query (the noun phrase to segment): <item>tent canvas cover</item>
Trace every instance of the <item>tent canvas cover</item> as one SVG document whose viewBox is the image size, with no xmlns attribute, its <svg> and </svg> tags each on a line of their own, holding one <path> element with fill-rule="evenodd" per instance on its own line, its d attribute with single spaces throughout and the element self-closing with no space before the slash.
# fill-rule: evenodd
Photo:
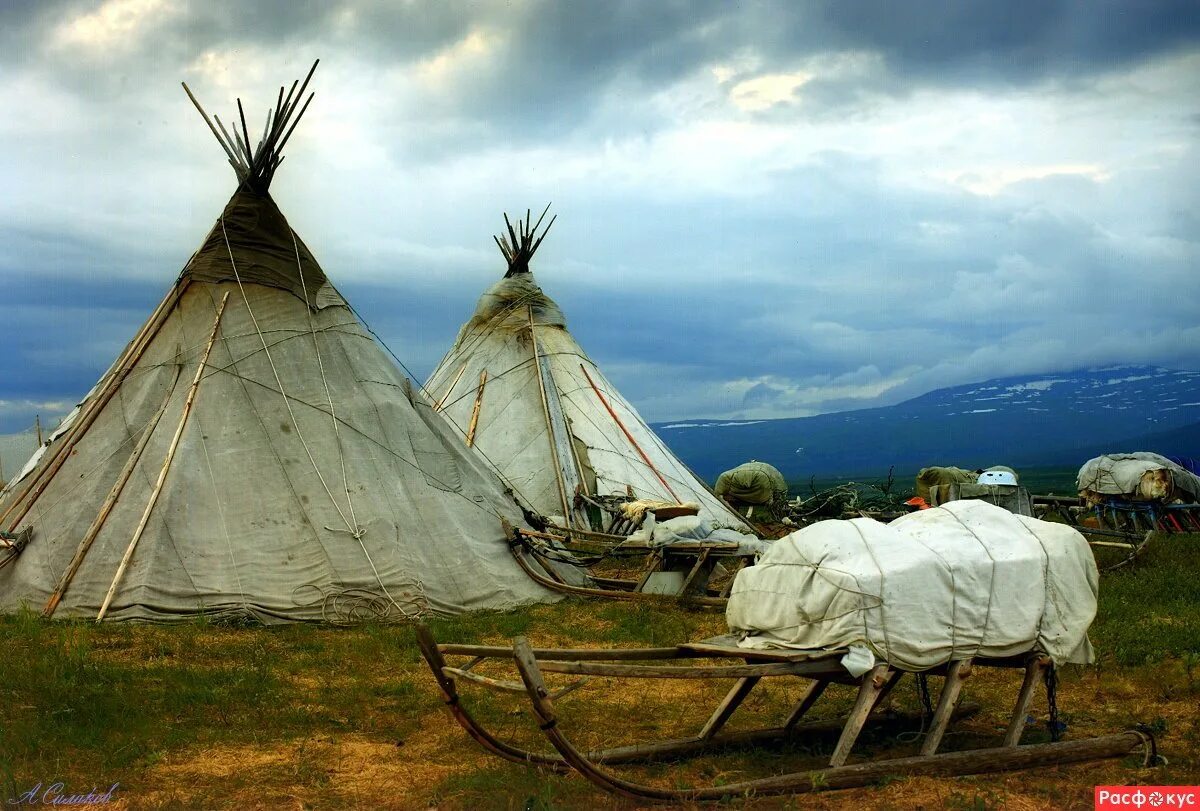
<svg viewBox="0 0 1200 811">
<path fill-rule="evenodd" d="M 294 233 L 267 191 L 283 146 L 302 113 L 307 80 L 280 94 L 263 136 L 252 152 L 244 117 L 234 136 L 197 106 L 238 173 L 239 185 L 212 230 L 146 324 L 18 479 L 0 497 L 0 529 L 14 533 L 32 527 L 32 541 L 0 569 L 0 610 L 11 612 L 26 604 L 55 616 L 166 621 L 200 613 L 246 616 L 265 621 L 404 617 L 423 610 L 451 613 L 558 599 L 525 576 L 506 548 L 502 519 L 523 525 L 523 512 L 495 476 L 413 389 L 329 280 L 306 245 Z"/>
<path fill-rule="evenodd" d="M 563 311 L 538 287 L 528 264 L 554 220 L 537 236 L 546 212 L 535 224 L 529 216 L 497 241 L 508 264 L 507 275 L 483 293 L 471 318 L 462 327 L 455 342 L 424 386 L 437 407 L 465 436 L 467 443 L 479 448 L 532 510 L 577 528 L 589 529 L 588 513 L 576 491 L 589 498 L 627 495 L 630 490 L 638 498 L 699 505 L 701 515 L 718 525 L 747 530 L 747 525 L 665 445 L 568 332 Z"/>
<path fill-rule="evenodd" d="M 1094 658 L 1086 633 L 1096 614 L 1099 576 L 1092 552 L 1083 536 L 1072 527 L 1017 515 L 984 501 L 962 500 L 908 514 L 886 525 L 869 518 L 820 521 L 774 542 L 758 563 L 737 573 L 726 612 L 730 630 L 743 634 L 742 647 L 820 649 L 848 647 L 908 670 L 925 670 L 953 660 L 975 657 L 1005 657 L 1040 649 L 1058 663 L 1087 663 Z"/>
</svg>

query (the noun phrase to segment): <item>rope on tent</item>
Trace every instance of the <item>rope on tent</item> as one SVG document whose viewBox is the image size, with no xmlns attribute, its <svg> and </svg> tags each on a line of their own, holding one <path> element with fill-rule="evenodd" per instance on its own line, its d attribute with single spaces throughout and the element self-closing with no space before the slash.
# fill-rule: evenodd
<svg viewBox="0 0 1200 811">
<path fill-rule="evenodd" d="M 275 379 L 279 391 L 283 396 L 285 407 L 295 429 L 297 437 L 304 448 L 312 467 L 335 509 L 354 537 L 359 538 L 360 529 L 353 524 L 337 502 L 318 466 L 308 444 L 304 438 L 278 371 L 250 303 L 238 271 L 227 235 L 223 215 L 220 220 L 222 232 L 236 282 L 253 325 L 262 345 L 269 366 Z"/>
<path fill-rule="evenodd" d="M 343 297 L 346 306 L 353 313 L 360 323 L 399 366 L 412 382 L 418 379 L 413 373 L 353 306 L 350 302 Z M 517 506 L 532 508 L 532 502 L 503 472 L 499 466 L 482 450 L 476 447 L 476 452 L 487 464 L 495 476 L 510 490 L 525 503 Z M 465 430 L 443 410 L 442 414 L 446 422 L 465 436 Z M 468 502 L 498 518 L 503 518 L 498 511 L 486 509 L 466 496 L 461 496 Z M 419 382 L 415 385 L 432 403 L 436 398 Z M 388 449 L 400 459 L 399 455 Z"/>
<path fill-rule="evenodd" d="M 647 465 L 675 500 L 679 502 L 679 498 L 629 431 L 599 389 L 583 364 L 580 364 L 580 368 L 597 397 L 626 437 Z"/>
<path fill-rule="evenodd" d="M 351 522 L 341 508 L 320 471 L 310 448 L 303 436 L 277 368 L 272 358 L 251 306 L 235 262 L 222 215 L 220 220 L 222 232 L 234 275 L 252 323 L 263 347 L 264 353 L 272 372 L 297 436 L 309 459 L 313 469 L 336 511 L 347 526 L 347 531 L 360 545 L 375 577 L 381 588 L 389 600 L 395 601 L 388 592 L 368 550 L 362 539 L 367 530 Z M 325 527 L 328 531 L 342 531 L 335 530 Z M 335 420 L 337 415 L 331 415 Z"/>
<path fill-rule="evenodd" d="M 248 614 L 252 613 L 247 601 L 247 597 L 240 574 L 238 563 L 224 508 L 220 496 L 220 491 L 218 487 L 210 453 L 203 429 L 201 424 L 199 443 L 204 455 L 208 477 L 212 487 L 213 499 L 216 504 L 223 534 L 225 538 L 229 556 L 233 566 L 233 571 L 243 608 Z"/>
<path fill-rule="evenodd" d="M 293 603 L 300 608 L 320 607 L 322 621 L 330 625 L 346 626 L 370 622 L 381 623 L 397 623 L 418 619 L 429 613 L 430 609 L 422 581 L 410 578 L 399 581 L 400 601 L 395 600 L 389 593 L 382 596 L 373 590 L 362 588 L 341 588 L 308 584 L 296 587 L 292 593 Z M 309 593 L 313 595 L 304 601 L 300 597 L 301 593 Z"/>
<path fill-rule="evenodd" d="M 319 372 L 329 407 L 335 438 L 347 501 L 347 506 L 353 526 L 358 526 L 354 510 L 348 479 L 348 473 L 346 468 L 344 447 L 338 426 L 338 421 L 324 366 L 308 296 L 295 232 L 289 228 L 289 232 L 292 238 L 298 273 L 304 298 L 306 316 L 317 360 Z"/>
</svg>

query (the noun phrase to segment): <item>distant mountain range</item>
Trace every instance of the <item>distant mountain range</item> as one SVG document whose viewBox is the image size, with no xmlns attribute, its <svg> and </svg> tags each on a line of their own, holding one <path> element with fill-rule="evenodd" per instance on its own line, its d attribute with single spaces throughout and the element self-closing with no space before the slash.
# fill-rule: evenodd
<svg viewBox="0 0 1200 811">
<path fill-rule="evenodd" d="M 752 458 L 777 466 L 789 480 L 836 476 L 882 476 L 893 465 L 900 474 L 939 464 L 973 467 L 1006 464 L 1017 467 L 1075 466 L 1103 452 L 1150 450 L 1166 454 L 1200 456 L 1200 373 L 1135 365 L 1063 373 L 994 379 L 980 383 L 936 390 L 893 406 L 789 419 L 757 420 L 680 420 L 652 425 L 665 442 L 700 475 L 711 482 L 722 471 Z"/>
</svg>

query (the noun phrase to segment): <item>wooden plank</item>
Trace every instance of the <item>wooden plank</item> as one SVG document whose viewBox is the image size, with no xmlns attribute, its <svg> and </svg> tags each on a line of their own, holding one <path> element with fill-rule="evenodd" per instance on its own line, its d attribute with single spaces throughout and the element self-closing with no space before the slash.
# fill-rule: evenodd
<svg viewBox="0 0 1200 811">
<path fill-rule="evenodd" d="M 921 756 L 931 756 L 936 753 L 949 723 L 953 712 L 958 703 L 963 685 L 971 673 L 971 660 L 955 660 L 950 664 L 934 715 L 920 752 Z"/>
<path fill-rule="evenodd" d="M 889 703 L 889 699 L 893 691 L 905 674 L 903 670 L 894 670 L 889 677 L 877 698 L 873 712 L 879 712 L 885 709 Z"/>
<path fill-rule="evenodd" d="M 708 563 L 711 550 L 707 548 L 703 548 L 697 556 L 694 564 L 685 578 L 678 593 L 682 596 L 697 591 L 701 591 L 706 588 L 708 579 L 708 574 L 704 577 L 698 588 L 695 587 L 696 580 L 707 565 L 709 573 L 712 567 Z"/>
<path fill-rule="evenodd" d="M 197 395 L 199 384 L 218 333 L 220 324 L 230 293 L 226 292 L 218 307 L 211 333 L 198 365 L 182 410 L 180 419 L 146 506 L 127 548 L 96 618 L 97 623 L 102 621 L 105 616 L 138 543 L 148 523 L 150 516 L 162 490 L 168 472 Z"/>
<path fill-rule="evenodd" d="M 1042 656 L 1030 658 L 1026 666 L 1023 682 L 1005 735 L 1004 742 L 1004 747 L 1014 747 L 1018 745 L 1025 726 L 1025 721 L 1038 683 L 1044 679 L 1045 668 L 1049 665 L 1049 658 Z"/>
<path fill-rule="evenodd" d="M 733 635 L 724 635 L 710 640 L 680 644 L 680 650 L 689 652 L 697 656 L 706 656 L 716 658 L 728 657 L 759 661 L 795 662 L 802 661 L 822 661 L 838 659 L 848 652 L 848 648 L 814 650 L 772 649 L 758 649 L 738 647 L 736 639 Z"/>
<path fill-rule="evenodd" d="M 496 679 L 471 672 L 467 669 L 444 666 L 441 672 L 449 679 L 464 679 L 495 690 L 519 693 L 525 693 L 524 685 L 511 681 Z"/>
<path fill-rule="evenodd" d="M 537 659 L 552 659 L 556 661 L 590 660 L 595 661 L 656 660 L 681 658 L 678 647 L 657 647 L 653 648 L 584 649 L 530 648 Z M 446 643 L 436 645 L 439 653 L 446 656 L 463 656 L 512 659 L 512 648 L 507 646 L 490 646 Z"/>
<path fill-rule="evenodd" d="M 834 676 L 841 675 L 831 671 L 831 664 L 822 662 L 774 663 L 717 666 L 670 666 L 606 663 L 591 661 L 567 661 L 539 660 L 539 666 L 542 672 L 632 678 L 659 679 L 701 679 L 811 675 Z M 835 662 L 832 666 L 842 667 Z"/>
<path fill-rule="evenodd" d="M 817 680 L 812 682 L 785 722 L 783 729 L 789 731 L 795 728 L 815 703 L 822 695 L 831 682 L 827 680 Z"/>
<path fill-rule="evenodd" d="M 475 399 L 466 437 L 466 445 L 472 448 L 478 423 L 482 401 L 488 376 L 487 370 L 483 369 L 480 374 L 477 392 Z"/>
<path fill-rule="evenodd" d="M 874 707 L 878 697 L 888 678 L 890 668 L 885 664 L 879 664 L 862 677 L 857 697 L 829 763 L 830 767 L 840 767 L 844 765 L 867 719 Z"/>
<path fill-rule="evenodd" d="M 634 590 L 641 593 L 649 579 L 653 574 L 661 570 L 665 559 L 661 551 L 655 550 L 648 555 L 645 567 L 640 577 Z"/>
<path fill-rule="evenodd" d="M 721 730 L 729 719 L 759 682 L 761 677 L 750 676 L 739 679 L 726 695 L 699 733 L 699 737 L 704 740 L 709 740 Z"/>
</svg>

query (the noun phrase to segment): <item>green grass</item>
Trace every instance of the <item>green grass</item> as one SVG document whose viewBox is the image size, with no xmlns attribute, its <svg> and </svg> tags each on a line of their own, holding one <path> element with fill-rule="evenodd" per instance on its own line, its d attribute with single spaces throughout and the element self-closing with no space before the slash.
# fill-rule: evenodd
<svg viewBox="0 0 1200 811">
<path fill-rule="evenodd" d="M 407 626 L 232 628 L 197 622 L 169 627 L 47 622 L 30 613 L 0 618 L 3 677 L 0 682 L 0 794 L 9 799 L 35 782 L 61 779 L 78 786 L 121 784 L 132 808 L 253 806 L 294 807 L 299 796 L 309 808 L 373 806 L 371 788 L 349 790 L 343 757 L 365 769 L 393 769 L 386 777 L 363 776 L 364 786 L 399 780 L 411 769 L 430 771 L 415 787 L 405 784 L 412 805 L 484 808 L 590 807 L 601 800 L 588 784 L 489 759 L 448 721 Z M 1065 711 L 1074 729 L 1112 731 L 1137 718 L 1160 724 L 1174 765 L 1167 777 L 1179 783 L 1200 781 L 1200 536 L 1158 536 L 1135 566 L 1102 576 L 1099 613 L 1090 635 L 1101 659 L 1097 667 L 1064 673 Z M 720 613 L 690 611 L 668 600 L 644 603 L 570 601 L 526 610 L 434 620 L 431 624 L 439 641 L 505 641 L 526 634 L 539 645 L 665 645 L 722 631 Z M 584 687 L 565 703 L 570 719 L 603 741 L 674 734 L 682 716 L 697 712 L 724 688 L 638 683 L 641 690 L 622 699 L 600 687 Z M 737 775 L 770 773 L 789 768 L 797 751 L 756 751 L 647 769 L 645 776 L 666 781 L 732 781 Z M 930 803 L 970 808 L 1004 805 L 1005 791 L 1027 788 L 1021 778 L 979 778 L 973 783 L 957 782 Z M 504 698 L 476 706 L 487 723 L 537 738 L 519 698 Z M 794 699 L 789 687 L 772 683 L 746 711 L 768 713 Z M 1038 798 L 1078 792 L 1076 776 L 1045 777 Z M 257 751 L 276 759 L 239 768 L 237 761 Z M 211 755 L 235 761 L 224 773 L 204 760 Z M 989 678 L 981 676 L 977 688 L 989 695 Z M 378 746 L 362 756 L 352 746 Z M 1125 779 L 1118 764 L 1109 778 Z"/>
<path fill-rule="evenodd" d="M 1200 681 L 1200 617 L 1200 535 L 1174 535 L 1156 534 L 1142 556 L 1134 565 L 1103 575 L 1100 592 L 1100 611 L 1091 633 L 1093 643 L 1104 659 L 1128 667 L 1174 658 L 1191 663 L 1196 680 Z"/>
</svg>

